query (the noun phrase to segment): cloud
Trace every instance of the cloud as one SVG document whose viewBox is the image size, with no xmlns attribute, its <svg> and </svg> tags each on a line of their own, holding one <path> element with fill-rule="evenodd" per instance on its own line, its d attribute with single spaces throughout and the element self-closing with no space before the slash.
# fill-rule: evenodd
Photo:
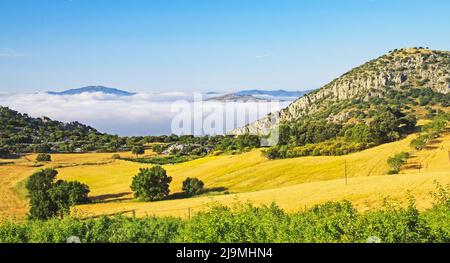
<svg viewBox="0 0 450 263">
<path fill-rule="evenodd" d="M 5 49 L 0 49 L 0 57 L 14 58 L 15 57 L 21 57 L 25 56 L 25 55 L 13 49 L 3 48 Z"/>
<path fill-rule="evenodd" d="M 276 107 L 265 109 L 265 103 L 255 103 L 233 102 L 227 103 L 207 101 L 199 104 L 193 102 L 194 94 L 182 92 L 154 93 L 141 93 L 131 96 L 118 96 L 99 93 L 86 93 L 75 95 L 52 95 L 42 93 L 0 93 L 0 105 L 9 107 L 22 113 L 26 113 L 33 117 L 47 116 L 53 119 L 65 122 L 77 121 L 92 126 L 102 132 L 123 135 L 150 135 L 169 134 L 173 132 L 171 128 L 172 121 L 176 116 L 187 112 L 174 112 L 172 108 L 175 103 L 184 102 L 191 106 L 193 112 L 201 111 L 200 115 L 191 114 L 189 123 L 193 122 L 201 116 L 207 117 L 211 110 L 225 108 L 225 111 L 239 111 L 261 107 L 257 115 L 252 115 L 246 122 L 253 121 L 262 117 L 269 112 L 275 111 L 285 106 L 290 102 L 283 102 Z"/>
</svg>

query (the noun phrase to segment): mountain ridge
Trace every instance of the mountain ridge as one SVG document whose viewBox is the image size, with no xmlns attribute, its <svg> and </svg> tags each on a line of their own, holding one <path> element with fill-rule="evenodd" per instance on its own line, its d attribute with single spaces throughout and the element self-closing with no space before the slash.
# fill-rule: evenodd
<svg viewBox="0 0 450 263">
<path fill-rule="evenodd" d="M 245 126 L 231 131 L 230 134 L 238 135 L 247 133 L 254 134 L 265 134 L 276 125 L 281 122 L 295 121 L 306 116 L 326 111 L 333 106 L 345 101 L 358 100 L 366 102 L 373 98 L 384 98 L 388 93 L 399 94 L 405 91 L 416 89 L 429 89 L 433 92 L 444 94 L 449 94 L 450 86 L 450 51 L 431 50 L 422 48 L 403 48 L 394 50 L 349 71 L 320 88 L 294 101 L 287 107 L 278 112 L 269 115 Z M 331 112 L 327 119 L 331 121 L 342 121 L 350 111 L 344 109 L 337 112 Z"/>
<path fill-rule="evenodd" d="M 281 101 L 292 101 L 309 93 L 314 90 L 296 91 L 288 91 L 280 89 L 278 90 L 265 90 L 253 89 L 251 90 L 243 90 L 235 92 L 223 94 L 221 95 L 213 97 L 206 99 L 210 101 L 213 100 L 227 102 L 260 102 L 276 100 Z"/>
<path fill-rule="evenodd" d="M 137 93 L 135 93 L 126 91 L 114 88 L 111 88 L 103 86 L 88 86 L 79 88 L 73 89 L 71 89 L 59 92 L 51 91 L 47 92 L 48 94 L 53 95 L 76 95 L 84 93 L 90 93 L 101 92 L 101 93 L 114 95 L 121 96 L 131 96 L 135 94 Z"/>
</svg>

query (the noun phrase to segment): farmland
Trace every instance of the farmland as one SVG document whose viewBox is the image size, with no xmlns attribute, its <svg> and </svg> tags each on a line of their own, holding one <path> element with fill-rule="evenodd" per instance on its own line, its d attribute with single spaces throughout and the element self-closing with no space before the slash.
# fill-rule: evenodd
<svg viewBox="0 0 450 263">
<path fill-rule="evenodd" d="M 33 172 L 44 167 L 54 167 L 59 171 L 58 179 L 76 180 L 87 184 L 91 190 L 90 196 L 95 203 L 74 207 L 75 212 L 84 217 L 118 213 L 133 214 L 139 216 L 150 215 L 187 217 L 216 203 L 231 205 L 239 201 L 244 202 L 248 201 L 258 205 L 274 202 L 287 211 L 292 212 L 327 201 L 334 201 L 346 199 L 353 202 L 356 208 L 363 210 L 380 205 L 385 197 L 402 202 L 406 201 L 409 192 L 416 198 L 418 209 L 424 209 L 430 207 L 432 199 L 429 194 L 435 187 L 434 180 L 444 185 L 450 183 L 450 163 L 448 159 L 448 150 L 450 146 L 450 135 L 446 134 L 424 150 L 412 151 L 408 144 L 417 135 L 411 135 L 404 139 L 345 156 L 327 156 L 305 157 L 277 160 L 268 160 L 262 156 L 260 148 L 243 154 L 229 155 L 209 156 L 184 163 L 163 166 L 173 178 L 169 200 L 154 202 L 139 202 L 134 200 L 130 188 L 131 179 L 140 168 L 152 165 L 113 159 L 112 153 L 52 154 L 52 162 L 37 165 L 33 154 L 15 160 L 0 160 L 6 163 L 0 167 L 1 195 L 4 201 L 0 205 L 2 218 L 24 217 L 27 211 L 27 202 L 23 182 Z M 182 181 L 187 177 L 196 177 L 204 181 L 208 192 L 196 198 L 178 198 L 177 193 L 181 192 Z M 388 157 L 402 151 L 410 151 L 412 155 L 401 171 L 399 175 L 386 175 L 388 168 L 386 161 Z M 348 178 L 346 186 L 344 178 L 344 169 Z M 144 155 L 153 155 L 152 151 L 147 151 Z M 125 157 L 132 153 L 118 153 Z"/>
</svg>

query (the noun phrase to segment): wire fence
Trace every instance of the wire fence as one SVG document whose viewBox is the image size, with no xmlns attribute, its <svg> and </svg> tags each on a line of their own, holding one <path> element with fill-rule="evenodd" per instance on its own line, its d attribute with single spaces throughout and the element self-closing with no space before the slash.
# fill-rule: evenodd
<svg viewBox="0 0 450 263">
<path fill-rule="evenodd" d="M 220 200 L 212 200 L 208 202 L 202 204 L 196 205 L 191 205 L 184 207 L 179 208 L 157 209 L 145 209 L 145 211 L 138 208 L 132 209 L 123 210 L 111 213 L 94 214 L 80 210 L 73 211 L 84 218 L 98 218 L 102 216 L 107 216 L 130 215 L 135 218 L 138 214 L 148 216 L 160 216 L 165 214 L 169 216 L 170 215 L 182 215 L 189 219 L 195 214 L 206 210 L 211 207 L 224 201 L 228 201 L 232 199 L 238 201 L 237 195 L 230 194 L 230 197 L 225 198 L 221 198 Z M 172 212 L 182 212 L 180 213 L 170 213 Z"/>
</svg>

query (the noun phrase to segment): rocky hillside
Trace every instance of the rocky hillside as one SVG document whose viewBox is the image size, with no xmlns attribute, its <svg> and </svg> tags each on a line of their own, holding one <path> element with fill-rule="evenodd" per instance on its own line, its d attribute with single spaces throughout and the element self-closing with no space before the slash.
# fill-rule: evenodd
<svg viewBox="0 0 450 263">
<path fill-rule="evenodd" d="M 300 98 L 281 111 L 231 132 L 236 135 L 245 133 L 260 134 L 266 133 L 276 123 L 294 121 L 304 117 L 322 113 L 327 114 L 327 120 L 335 122 L 346 122 L 349 118 L 349 112 L 356 110 L 351 107 L 351 101 L 358 101 L 367 102 L 375 98 L 383 98 L 389 95 L 393 99 L 396 95 L 410 93 L 416 89 L 427 90 L 442 94 L 448 94 L 450 90 L 450 52 L 432 50 L 421 48 L 406 48 L 392 51 L 380 57 L 351 70 L 323 87 Z M 337 107 L 337 111 L 326 111 L 334 106 L 341 105 L 347 101 L 346 107 Z"/>
</svg>

